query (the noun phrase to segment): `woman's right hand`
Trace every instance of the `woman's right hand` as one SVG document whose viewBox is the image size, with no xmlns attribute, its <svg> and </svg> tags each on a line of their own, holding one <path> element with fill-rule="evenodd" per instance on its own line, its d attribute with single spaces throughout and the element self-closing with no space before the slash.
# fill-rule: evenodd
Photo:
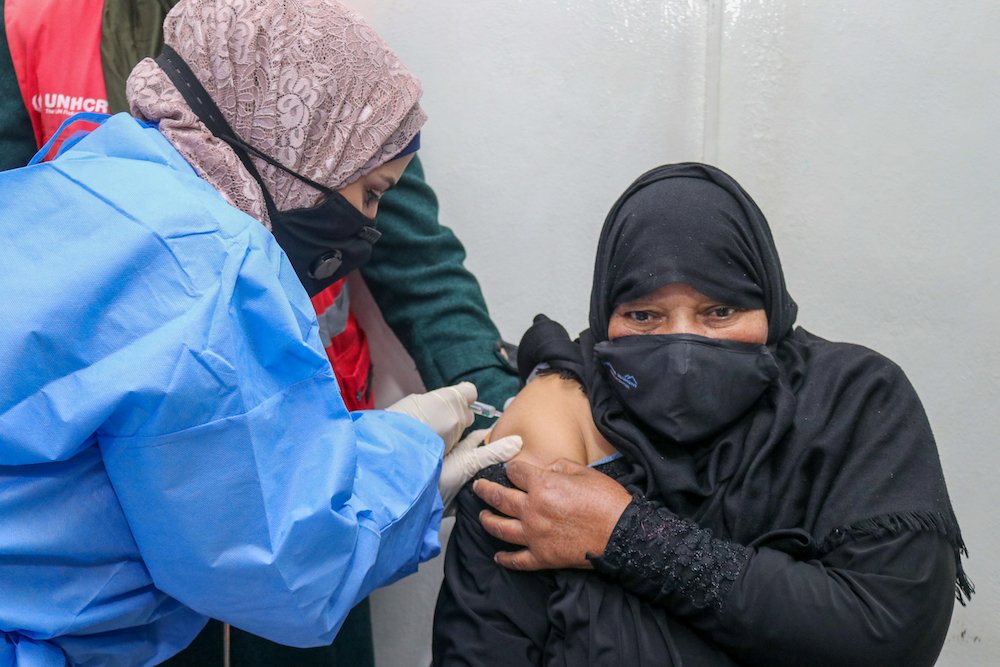
<svg viewBox="0 0 1000 667">
<path fill-rule="evenodd" d="M 497 563 L 510 569 L 527 570 L 592 567 L 586 556 L 602 554 L 622 513 L 632 500 L 631 494 L 617 481 L 589 467 L 567 460 L 560 460 L 544 468 L 521 461 L 510 462 L 507 467 L 507 478 L 519 488 L 508 488 L 484 479 L 477 480 L 472 487 L 477 496 L 506 516 L 485 509 L 479 516 L 485 531 L 498 539 L 526 547 L 517 552 L 499 552 L 494 556 Z"/>
</svg>

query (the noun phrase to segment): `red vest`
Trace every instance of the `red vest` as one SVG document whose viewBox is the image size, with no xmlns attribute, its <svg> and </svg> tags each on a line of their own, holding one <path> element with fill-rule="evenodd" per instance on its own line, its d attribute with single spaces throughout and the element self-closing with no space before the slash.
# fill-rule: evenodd
<svg viewBox="0 0 1000 667">
<path fill-rule="evenodd" d="M 108 105 L 100 52 L 103 0 L 5 0 L 4 11 L 7 37 L 18 82 L 40 147 L 53 135 L 65 119 L 79 112 L 107 113 Z M 370 409 L 373 405 L 369 384 L 371 363 L 367 339 L 349 308 L 349 293 L 342 279 L 314 297 L 312 302 L 320 321 L 321 338 L 340 386 L 344 402 L 349 410 Z M 46 157 L 54 156 L 59 147 L 54 144 Z"/>
<path fill-rule="evenodd" d="M 79 112 L 108 113 L 108 103 L 101 62 L 100 46 L 103 0 L 6 0 L 4 7 L 6 34 L 18 83 L 34 130 L 37 145 L 41 147 L 67 118 Z"/>
</svg>

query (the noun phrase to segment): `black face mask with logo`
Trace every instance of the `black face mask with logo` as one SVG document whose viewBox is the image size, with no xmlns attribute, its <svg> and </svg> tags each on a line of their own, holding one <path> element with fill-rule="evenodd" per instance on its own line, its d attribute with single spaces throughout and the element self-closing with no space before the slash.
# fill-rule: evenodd
<svg viewBox="0 0 1000 667">
<path fill-rule="evenodd" d="M 190 68 L 171 47 L 165 45 L 163 51 L 156 61 L 167 74 L 190 107 L 213 135 L 230 145 L 250 174 L 260 185 L 265 201 L 274 237 L 287 256 L 297 276 L 311 298 L 333 283 L 369 261 L 375 243 L 382 236 L 375 228 L 375 220 L 364 215 L 339 193 L 293 171 L 240 139 L 232 129 Z M 314 188 L 325 196 L 320 203 L 312 207 L 278 211 L 271 196 L 249 154 L 255 156 Z"/>
<path fill-rule="evenodd" d="M 707 338 L 691 334 L 629 336 L 596 343 L 593 349 L 597 362 L 602 366 L 612 391 L 630 415 L 642 423 L 651 431 L 681 444 L 701 443 L 741 417 L 757 402 L 778 375 L 778 368 L 770 351 L 766 345 Z"/>
</svg>

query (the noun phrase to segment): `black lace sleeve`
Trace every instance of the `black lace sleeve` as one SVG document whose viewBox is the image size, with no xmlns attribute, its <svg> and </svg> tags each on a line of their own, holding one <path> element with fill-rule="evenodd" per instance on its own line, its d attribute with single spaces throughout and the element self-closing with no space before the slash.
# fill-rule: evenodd
<svg viewBox="0 0 1000 667">
<path fill-rule="evenodd" d="M 713 537 L 711 532 L 637 496 L 621 516 L 603 555 L 590 559 L 598 572 L 626 590 L 650 601 L 747 666 L 883 667 L 887 665 L 933 666 L 946 636 L 954 600 L 955 565 L 951 546 L 945 537 L 932 530 L 908 531 L 893 535 L 867 536 L 848 541 L 821 557 L 799 560 L 787 553 L 765 546 L 752 548 Z"/>
<path fill-rule="evenodd" d="M 748 547 L 714 538 L 711 532 L 681 518 L 651 502 L 636 496 L 620 517 L 603 555 L 590 559 L 596 570 L 639 596 L 661 604 L 679 596 L 697 608 L 721 611 L 729 591 L 754 552 Z"/>
</svg>

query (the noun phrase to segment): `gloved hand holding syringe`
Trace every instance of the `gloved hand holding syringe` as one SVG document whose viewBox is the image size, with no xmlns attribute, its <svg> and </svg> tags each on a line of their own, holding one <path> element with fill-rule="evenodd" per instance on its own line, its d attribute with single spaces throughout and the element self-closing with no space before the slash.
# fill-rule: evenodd
<svg viewBox="0 0 1000 667">
<path fill-rule="evenodd" d="M 475 414 L 490 418 L 499 418 L 502 412 L 491 405 L 477 401 L 478 392 L 472 383 L 464 382 L 453 386 L 440 388 L 423 394 L 411 394 L 386 409 L 403 413 L 428 425 L 441 436 L 445 443 L 444 457 L 439 485 L 439 489 L 447 512 L 452 501 L 462 487 L 480 470 L 491 465 L 508 461 L 522 449 L 521 436 L 511 435 L 483 445 L 490 429 L 475 430 L 459 442 L 460 435 L 472 424 Z"/>
</svg>

